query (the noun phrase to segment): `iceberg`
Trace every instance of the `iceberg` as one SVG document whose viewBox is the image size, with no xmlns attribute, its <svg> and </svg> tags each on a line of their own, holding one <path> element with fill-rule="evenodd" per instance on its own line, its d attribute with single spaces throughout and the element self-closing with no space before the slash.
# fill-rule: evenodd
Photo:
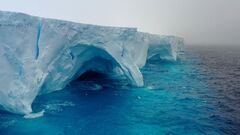
<svg viewBox="0 0 240 135">
<path fill-rule="evenodd" d="M 13 113 L 22 114 L 31 114 L 32 110 L 31 105 L 34 100 L 39 94 L 43 94 L 62 89 L 72 81 L 78 78 L 84 73 L 88 71 L 94 71 L 102 73 L 111 73 L 117 75 L 126 77 L 131 85 L 139 87 L 144 85 L 143 77 L 140 70 L 145 64 L 147 60 L 153 57 L 168 60 L 176 60 L 183 44 L 183 38 L 172 36 L 163 36 L 139 32 L 135 28 L 113 27 L 77 23 L 53 19 L 43 18 L 32 16 L 25 14 L 12 12 L 0 11 L 0 97 L 0 108 Z"/>
</svg>

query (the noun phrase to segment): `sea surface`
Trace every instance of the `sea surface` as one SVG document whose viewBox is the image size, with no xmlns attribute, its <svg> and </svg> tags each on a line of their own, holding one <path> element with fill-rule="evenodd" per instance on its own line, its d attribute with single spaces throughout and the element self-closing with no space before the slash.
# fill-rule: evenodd
<svg viewBox="0 0 240 135">
<path fill-rule="evenodd" d="M 33 111 L 38 112 L 44 110 L 45 112 L 43 116 L 38 118 L 27 119 L 22 116 L 0 111 L 0 135 L 235 135 L 240 134 L 240 47 L 193 46 L 191 47 L 186 47 L 176 62 L 153 60 L 149 60 L 146 65 L 141 71 L 144 77 L 145 86 L 141 88 L 132 87 L 126 79 L 118 79 L 118 77 L 104 75 L 91 72 L 87 73 L 71 83 L 63 90 L 43 95 L 37 97 L 33 104 Z"/>
</svg>

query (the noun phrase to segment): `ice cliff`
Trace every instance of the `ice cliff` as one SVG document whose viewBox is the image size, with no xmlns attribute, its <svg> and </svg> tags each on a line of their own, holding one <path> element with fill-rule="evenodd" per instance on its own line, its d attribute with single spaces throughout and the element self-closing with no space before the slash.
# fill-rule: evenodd
<svg viewBox="0 0 240 135">
<path fill-rule="evenodd" d="M 125 76 L 129 81 L 129 83 L 135 86 L 144 86 L 143 77 L 139 69 L 145 65 L 146 60 L 156 55 L 159 59 L 176 60 L 179 49 L 183 43 L 183 39 L 172 36 L 162 36 L 139 32 L 134 28 L 109 27 L 69 22 L 65 21 L 36 17 L 20 13 L 6 12 L 0 10 L 0 105 L 2 109 L 15 113 L 22 114 L 27 114 L 32 112 L 31 105 L 37 95 L 63 89 L 69 83 L 80 76 L 85 72 L 89 70 L 106 73 L 112 73 Z"/>
</svg>

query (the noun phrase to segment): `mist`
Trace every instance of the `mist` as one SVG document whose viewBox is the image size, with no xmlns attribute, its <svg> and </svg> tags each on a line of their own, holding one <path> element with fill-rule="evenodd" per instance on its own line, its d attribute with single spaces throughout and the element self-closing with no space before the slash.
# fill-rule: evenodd
<svg viewBox="0 0 240 135">
<path fill-rule="evenodd" d="M 193 45 L 240 45 L 240 0 L 170 0 L 117 0 L 90 0 L 86 1 L 82 0 L 70 0 L 66 1 L 52 0 L 51 1 L 47 0 L 22 1 L 18 0 L 0 0 L 0 10 L 7 11 L 21 12 L 37 16 L 60 19 L 82 23 L 86 23 L 102 25 L 128 27 L 137 27 L 139 31 L 165 35 L 174 35 L 182 37 L 185 39 L 186 44 Z"/>
</svg>

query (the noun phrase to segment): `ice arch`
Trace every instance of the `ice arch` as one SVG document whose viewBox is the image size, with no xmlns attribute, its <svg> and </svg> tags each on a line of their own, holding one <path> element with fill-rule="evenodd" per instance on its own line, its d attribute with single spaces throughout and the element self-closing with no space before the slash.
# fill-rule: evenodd
<svg viewBox="0 0 240 135">
<path fill-rule="evenodd" d="M 87 71 L 90 70 L 98 72 L 106 73 L 111 72 L 115 74 L 122 75 L 126 76 L 130 82 L 130 84 L 137 86 L 143 86 L 143 78 L 141 73 L 138 68 L 131 59 L 126 59 L 127 56 L 118 56 L 117 53 L 113 53 L 103 48 L 98 47 L 93 45 L 89 45 L 77 44 L 67 50 L 64 54 L 59 56 L 62 56 L 52 63 L 57 68 L 53 68 L 48 74 L 45 80 L 42 88 L 40 93 L 52 92 L 50 91 L 60 90 L 66 86 L 71 81 L 77 78 Z M 119 50 L 114 50 L 117 51 Z"/>
</svg>

